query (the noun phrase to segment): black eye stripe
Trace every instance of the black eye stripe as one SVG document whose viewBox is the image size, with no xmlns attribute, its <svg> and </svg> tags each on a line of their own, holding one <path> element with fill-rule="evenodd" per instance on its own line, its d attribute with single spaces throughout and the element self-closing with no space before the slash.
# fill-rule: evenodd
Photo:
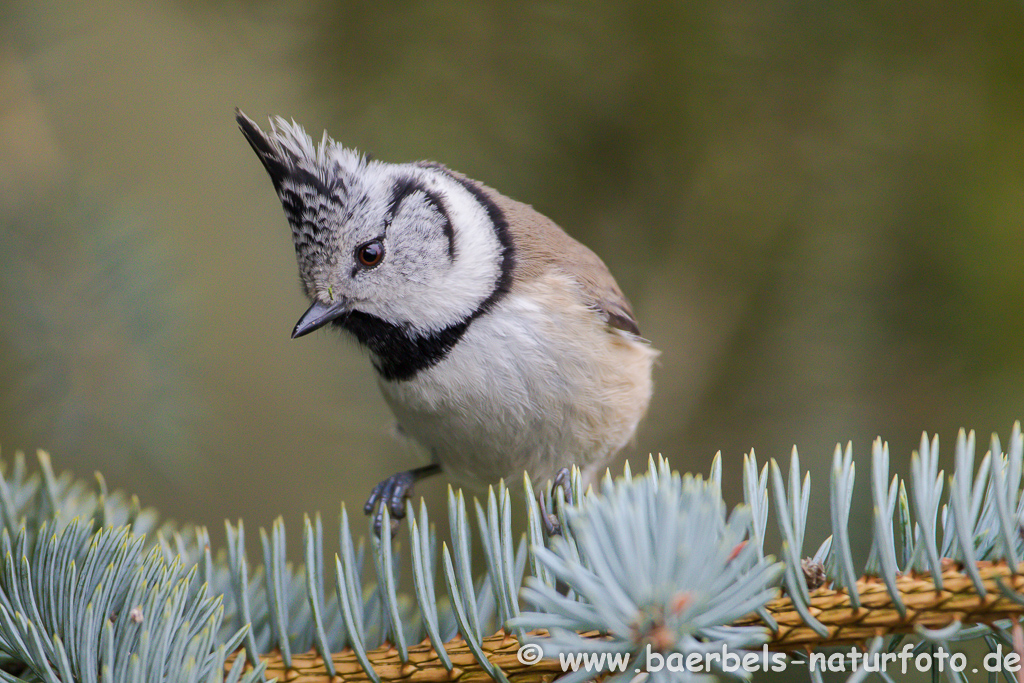
<svg viewBox="0 0 1024 683">
<path fill-rule="evenodd" d="M 426 200 L 441 216 L 443 220 L 442 228 L 448 243 L 448 255 L 450 261 L 454 260 L 455 252 L 454 232 L 446 206 L 440 195 L 430 190 L 415 178 L 402 178 L 395 183 L 385 214 L 384 224 L 386 229 L 390 225 L 403 200 L 416 192 L 422 192 Z"/>
<path fill-rule="evenodd" d="M 396 181 L 392 189 L 391 197 L 389 200 L 385 215 L 385 224 L 390 224 L 402 201 L 411 194 L 417 191 L 426 191 L 414 178 L 403 178 Z"/>
</svg>

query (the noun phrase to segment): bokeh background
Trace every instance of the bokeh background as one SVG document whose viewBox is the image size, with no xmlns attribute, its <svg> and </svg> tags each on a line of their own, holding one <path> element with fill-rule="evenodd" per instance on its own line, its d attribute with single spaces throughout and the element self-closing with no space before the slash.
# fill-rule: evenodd
<svg viewBox="0 0 1024 683">
<path fill-rule="evenodd" d="M 4 451 L 47 449 L 59 467 L 87 476 L 95 469 L 171 517 L 220 527 L 224 517 L 264 526 L 280 513 L 297 533 L 303 512 L 321 510 L 332 523 L 342 499 L 358 507 L 376 481 L 418 461 L 389 436 L 390 416 L 379 395 L 369 363 L 353 343 L 326 332 L 292 342 L 289 331 L 304 308 L 287 224 L 264 171 L 234 126 L 235 105 L 259 120 L 278 113 L 388 161 L 435 159 L 537 207 L 602 256 L 632 300 L 644 334 L 662 351 L 654 402 L 629 455 L 639 468 L 650 452 L 665 454 L 680 469 L 706 471 L 716 450 L 723 451 L 727 496 L 738 501 L 742 453 L 785 458 L 794 444 L 820 486 L 835 443 L 851 440 L 865 476 L 872 438 L 884 436 L 901 473 L 923 430 L 939 434 L 946 463 L 959 426 L 977 429 L 981 445 L 1024 415 L 1024 91 L 1024 10 L 1016 3 L 742 1 L 485 3 L 108 0 L 56 3 L 5 1 L 0 26 L 0 442 Z M 818 487 L 811 519 L 826 521 L 827 491 Z M 446 485 L 441 480 L 419 487 L 437 505 Z M 862 475 L 855 509 L 866 515 L 867 479 Z"/>
</svg>

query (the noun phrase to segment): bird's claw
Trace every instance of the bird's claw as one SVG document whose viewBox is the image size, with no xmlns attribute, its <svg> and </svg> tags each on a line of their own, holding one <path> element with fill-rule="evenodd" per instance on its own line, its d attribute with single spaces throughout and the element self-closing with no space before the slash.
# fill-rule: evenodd
<svg viewBox="0 0 1024 683">
<path fill-rule="evenodd" d="M 364 506 L 364 512 L 369 515 L 376 511 L 373 522 L 373 529 L 377 536 L 381 537 L 385 506 L 389 512 L 390 524 L 390 533 L 392 537 L 396 534 L 402 520 L 405 516 L 405 501 L 412 496 L 414 486 L 416 479 L 412 470 L 395 474 L 377 484 L 373 490 Z"/>
<path fill-rule="evenodd" d="M 376 485 L 364 506 L 364 511 L 367 515 L 375 513 L 373 525 L 374 531 L 379 539 L 383 524 L 384 509 L 388 509 L 390 522 L 390 534 L 392 538 L 396 535 L 401 521 L 406 515 L 405 501 L 412 496 L 414 484 L 421 479 L 434 475 L 441 471 L 441 466 L 435 463 L 415 469 L 394 474 Z"/>
<path fill-rule="evenodd" d="M 557 513 L 547 510 L 546 497 L 542 491 L 538 498 L 542 521 L 548 536 L 562 535 L 562 527 Z M 558 500 L 554 492 L 561 487 L 564 494 L 563 500 L 567 505 L 573 502 L 571 483 L 571 474 L 569 469 L 563 467 L 555 474 L 551 489 L 551 496 L 553 503 Z"/>
</svg>

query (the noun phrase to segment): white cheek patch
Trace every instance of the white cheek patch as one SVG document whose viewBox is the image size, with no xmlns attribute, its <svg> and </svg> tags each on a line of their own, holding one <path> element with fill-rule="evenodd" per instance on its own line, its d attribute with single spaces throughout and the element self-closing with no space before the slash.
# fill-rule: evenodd
<svg viewBox="0 0 1024 683">
<path fill-rule="evenodd" d="M 413 166 L 403 169 L 415 174 L 418 182 L 442 201 L 452 229 L 454 256 L 450 261 L 446 252 L 428 271 L 407 274 L 408 280 L 423 283 L 418 287 L 406 289 L 400 297 L 378 303 L 379 317 L 397 323 L 407 325 L 421 336 L 464 322 L 476 313 L 483 302 L 491 296 L 501 278 L 504 248 L 486 207 L 458 181 L 442 171 Z M 389 227 L 389 232 L 400 229 L 400 224 Z M 397 241 L 397 236 L 389 235 L 387 239 Z"/>
</svg>

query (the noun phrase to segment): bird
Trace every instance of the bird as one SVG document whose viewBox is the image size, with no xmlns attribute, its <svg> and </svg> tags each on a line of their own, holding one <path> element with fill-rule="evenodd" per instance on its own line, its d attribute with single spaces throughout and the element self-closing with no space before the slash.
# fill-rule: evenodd
<svg viewBox="0 0 1024 683">
<path fill-rule="evenodd" d="M 269 175 L 291 229 L 301 284 L 310 305 L 292 329 L 294 339 L 328 326 L 342 329 L 367 350 L 382 396 L 396 418 L 396 432 L 421 445 L 428 464 L 387 477 L 374 488 L 364 508 L 380 535 L 384 506 L 397 527 L 416 482 L 443 471 L 453 482 L 475 488 L 527 475 L 536 488 L 554 480 L 564 484 L 568 466 L 579 465 L 584 485 L 595 480 L 619 451 L 631 441 L 653 395 L 652 369 L 659 352 L 641 335 L 630 303 L 599 256 L 536 210 L 437 162 L 385 163 L 346 147 L 324 134 L 318 144 L 296 122 L 273 116 L 267 132 L 236 108 L 237 125 Z"/>
</svg>

